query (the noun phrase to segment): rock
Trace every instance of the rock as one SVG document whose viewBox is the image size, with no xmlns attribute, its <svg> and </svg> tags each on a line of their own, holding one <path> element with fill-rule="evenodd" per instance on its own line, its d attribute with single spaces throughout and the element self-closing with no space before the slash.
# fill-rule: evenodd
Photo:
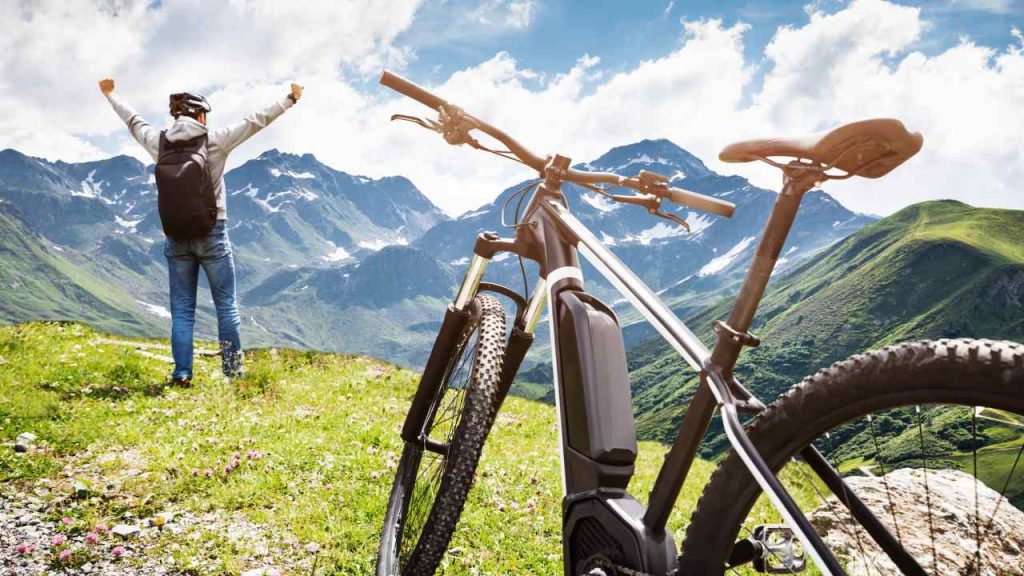
<svg viewBox="0 0 1024 576">
<path fill-rule="evenodd" d="M 306 551 L 311 554 L 316 554 L 320 551 L 320 547 L 318 543 L 314 542 L 309 542 L 305 547 Z"/>
<path fill-rule="evenodd" d="M 924 471 L 919 469 L 899 469 L 883 477 L 850 477 L 845 479 L 853 492 L 867 505 L 890 531 L 896 535 L 888 498 L 892 495 L 900 536 L 905 547 L 930 574 L 932 563 L 932 536 L 929 527 L 929 500 L 937 565 L 943 574 L 942 567 L 955 567 L 969 571 L 976 554 L 974 493 L 976 480 L 972 475 L 954 470 L 928 470 L 928 496 L 926 500 Z M 999 493 L 977 480 L 977 488 L 982 530 L 982 576 L 1024 576 L 1024 568 L 1018 552 L 1024 548 L 1024 513 L 1000 497 Z M 900 572 L 861 528 L 859 538 L 843 505 L 833 496 L 809 515 L 809 520 L 840 560 L 846 559 L 846 571 L 851 576 L 876 574 L 900 576 Z M 998 515 L 991 517 L 998 504 Z M 991 567 L 999 567 L 999 572 L 993 572 Z"/>
<path fill-rule="evenodd" d="M 88 499 L 92 495 L 92 491 L 91 487 L 84 482 L 80 480 L 76 480 L 73 485 L 74 494 L 76 499 L 81 499 L 79 500 Z"/>
<path fill-rule="evenodd" d="M 112 533 L 123 538 L 131 538 L 137 536 L 140 531 L 140 527 L 133 525 L 119 524 L 114 526 L 111 530 Z"/>
<path fill-rule="evenodd" d="M 36 435 L 30 432 L 23 432 L 16 437 L 16 442 L 22 444 L 29 445 L 33 445 L 37 439 Z"/>
<path fill-rule="evenodd" d="M 28 451 L 28 445 L 21 443 L 15 443 L 14 448 L 15 452 L 18 453 L 27 453 Z"/>
</svg>

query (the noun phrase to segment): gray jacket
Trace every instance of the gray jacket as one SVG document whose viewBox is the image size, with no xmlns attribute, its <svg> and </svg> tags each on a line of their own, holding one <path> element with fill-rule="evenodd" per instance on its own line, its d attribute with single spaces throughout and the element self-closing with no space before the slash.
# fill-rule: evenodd
<svg viewBox="0 0 1024 576">
<path fill-rule="evenodd" d="M 207 132 L 207 127 L 194 119 L 186 116 L 180 116 L 166 132 L 167 139 L 171 141 L 187 140 L 208 132 L 207 157 L 211 180 L 214 184 L 219 219 L 226 219 L 226 201 L 223 174 L 228 155 L 231 151 L 257 132 L 264 128 L 294 104 L 288 96 L 234 124 Z M 112 92 L 107 97 L 114 110 L 127 125 L 132 135 L 156 161 L 159 153 L 160 131 L 153 127 L 127 103 Z"/>
</svg>

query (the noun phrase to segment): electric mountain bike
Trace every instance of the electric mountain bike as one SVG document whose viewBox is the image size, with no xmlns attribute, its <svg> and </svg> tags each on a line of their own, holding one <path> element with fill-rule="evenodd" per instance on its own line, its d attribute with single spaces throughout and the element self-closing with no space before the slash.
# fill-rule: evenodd
<svg viewBox="0 0 1024 576">
<path fill-rule="evenodd" d="M 749 329 L 805 192 L 828 180 L 883 176 L 920 151 L 923 138 L 892 118 L 855 122 L 814 137 L 747 141 L 726 147 L 719 157 L 726 162 L 764 161 L 782 170 L 783 183 L 730 316 L 714 323 L 715 344 L 711 350 L 571 212 L 563 184 L 570 183 L 685 225 L 662 206 L 669 202 L 729 218 L 735 206 L 725 201 L 670 186 L 669 178 L 650 172 L 627 176 L 574 169 L 565 155 L 538 156 L 497 128 L 398 76 L 384 72 L 381 83 L 439 112 L 438 121 L 395 115 L 442 134 L 448 144 L 466 145 L 519 161 L 538 174 L 512 238 L 484 232 L 477 237 L 465 277 L 447 310 L 401 432 L 404 443 L 384 521 L 377 563 L 377 576 L 428 576 L 435 573 L 461 514 L 488 432 L 531 343 L 543 310 L 547 307 L 553 358 L 553 378 L 561 444 L 564 573 L 568 576 L 715 575 L 741 570 L 793 574 L 814 566 L 823 574 L 1024 574 L 1020 566 L 992 565 L 1005 528 L 1001 520 L 1024 495 L 1018 473 L 1023 444 L 1019 428 L 1024 421 L 1024 346 L 1006 341 L 948 339 L 900 344 L 854 356 L 810 376 L 766 407 L 733 373 L 741 351 L 761 342 Z M 623 337 L 615 312 L 584 289 L 579 257 L 581 253 L 627 299 L 701 378 L 644 507 L 627 491 L 638 453 Z M 665 525 L 715 413 L 731 445 L 691 516 L 680 551 Z M 536 262 L 540 274 L 529 296 L 483 280 L 490 259 L 505 252 Z M 952 473 L 972 479 L 958 491 L 974 501 L 967 518 L 955 521 L 932 491 Z M 800 505 L 779 477 L 783 467 L 803 475 L 818 497 Z M 765 494 L 783 522 L 759 525 L 748 515 L 760 494 Z M 935 454 L 935 437 L 954 433 L 959 465 Z M 996 456 L 1010 471 L 1004 483 L 978 470 Z M 475 130 L 501 143 L 503 151 L 485 145 L 473 136 Z M 497 294 L 512 300 L 516 310 L 508 319 Z M 851 446 L 863 448 L 856 459 L 842 456 Z M 859 480 L 869 480 L 876 489 L 872 498 Z"/>
</svg>

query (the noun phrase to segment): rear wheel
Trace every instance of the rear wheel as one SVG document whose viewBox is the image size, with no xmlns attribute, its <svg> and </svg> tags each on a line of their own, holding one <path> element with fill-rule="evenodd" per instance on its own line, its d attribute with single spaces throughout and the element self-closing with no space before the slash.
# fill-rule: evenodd
<svg viewBox="0 0 1024 576">
<path fill-rule="evenodd" d="M 902 574 L 888 554 L 884 553 L 842 503 L 853 498 L 831 492 L 798 455 L 809 446 L 815 446 L 843 476 L 852 494 L 863 501 L 926 575 L 1024 575 L 1021 558 L 1024 490 L 1024 346 L 1008 342 L 945 340 L 903 344 L 853 357 L 805 379 L 755 418 L 747 427 L 752 442 L 794 496 L 816 530 L 849 574 Z M 761 491 L 735 452 L 726 457 L 709 482 L 688 527 L 680 561 L 680 574 L 748 573 L 749 567 L 728 567 L 735 542 L 750 537 L 755 526 L 779 521 L 761 507 L 754 508 Z"/>
<path fill-rule="evenodd" d="M 473 317 L 450 360 L 444 379 L 428 412 L 424 433 L 419 442 L 406 443 L 398 466 L 386 515 L 378 556 L 377 576 L 429 576 L 434 574 L 448 546 L 466 500 L 485 441 L 496 416 L 505 344 L 505 313 L 500 303 L 492 296 L 481 294 L 470 304 Z"/>
</svg>

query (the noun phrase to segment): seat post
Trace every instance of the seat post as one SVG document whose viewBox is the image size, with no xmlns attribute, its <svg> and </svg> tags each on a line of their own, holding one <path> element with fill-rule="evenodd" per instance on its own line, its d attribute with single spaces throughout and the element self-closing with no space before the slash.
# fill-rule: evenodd
<svg viewBox="0 0 1024 576">
<path fill-rule="evenodd" d="M 803 195 L 824 177 L 819 170 L 807 169 L 807 164 L 800 164 L 800 168 L 787 166 L 784 170 L 784 185 L 778 196 L 766 225 L 752 262 L 728 320 L 728 326 L 733 331 L 717 330 L 717 341 L 711 356 L 711 362 L 720 368 L 724 376 L 729 380 L 745 340 L 736 337 L 737 333 L 745 335 L 749 330 L 770 278 L 798 211 Z"/>
</svg>

